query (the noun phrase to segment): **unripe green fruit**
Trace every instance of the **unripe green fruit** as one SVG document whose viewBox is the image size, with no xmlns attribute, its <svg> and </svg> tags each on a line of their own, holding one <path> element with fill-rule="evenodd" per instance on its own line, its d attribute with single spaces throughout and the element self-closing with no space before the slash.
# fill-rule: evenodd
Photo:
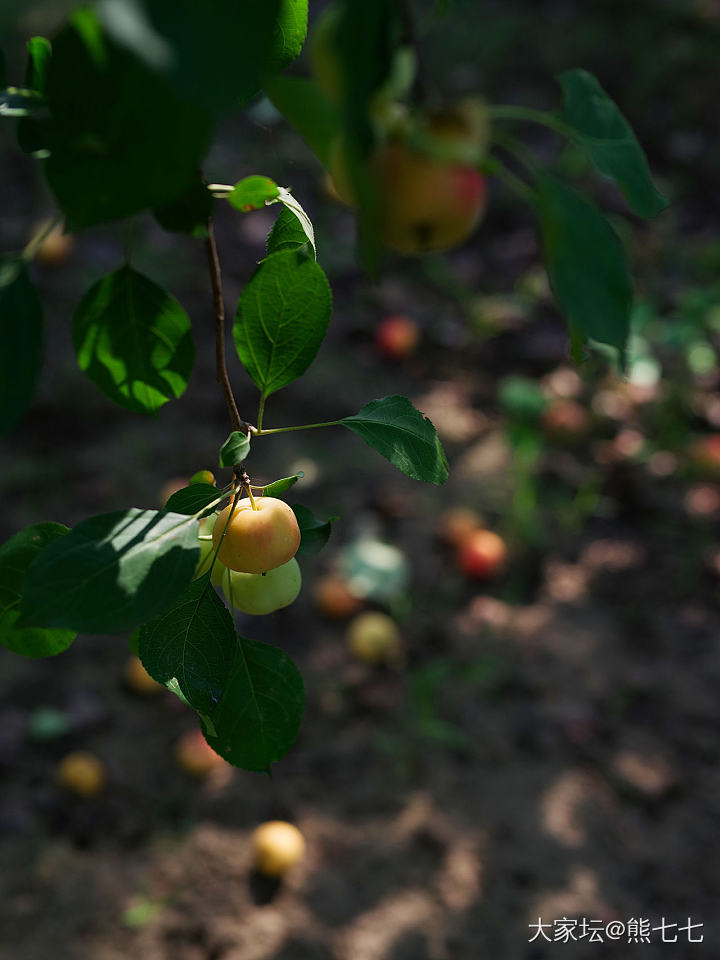
<svg viewBox="0 0 720 960">
<path fill-rule="evenodd" d="M 251 574 L 232 571 L 225 569 L 221 582 L 222 588 L 228 602 L 233 604 L 239 611 L 253 615 L 265 615 L 285 607 L 294 602 L 300 592 L 302 579 L 300 569 L 296 560 L 293 557 L 290 561 L 264 574 Z"/>
</svg>

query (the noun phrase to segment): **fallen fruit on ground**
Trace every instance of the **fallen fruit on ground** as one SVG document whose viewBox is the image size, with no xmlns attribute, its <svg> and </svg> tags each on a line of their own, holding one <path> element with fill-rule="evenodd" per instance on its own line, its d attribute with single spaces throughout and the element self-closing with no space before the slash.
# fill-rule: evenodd
<svg viewBox="0 0 720 960">
<path fill-rule="evenodd" d="M 559 400 L 550 404 L 545 410 L 542 416 L 542 424 L 545 431 L 552 439 L 570 441 L 583 438 L 588 434 L 590 427 L 590 418 L 585 408 L 575 401 L 569 400 Z"/>
<path fill-rule="evenodd" d="M 284 821 L 269 821 L 262 824 L 254 830 L 251 838 L 253 865 L 256 870 L 269 877 L 280 877 L 303 857 L 306 847 L 304 837 L 298 828 L 292 824 Z"/>
<path fill-rule="evenodd" d="M 316 581 L 313 591 L 313 597 L 315 605 L 322 614 L 331 619 L 346 619 L 359 611 L 362 606 L 362 599 L 352 592 L 345 579 L 337 575 L 329 574 Z"/>
<path fill-rule="evenodd" d="M 412 354 L 417 347 L 420 334 L 418 326 L 411 318 L 404 315 L 399 314 L 385 317 L 377 326 L 375 332 L 375 343 L 379 353 L 385 358 L 396 361 L 401 360 Z"/>
<path fill-rule="evenodd" d="M 196 728 L 183 734 L 176 743 L 175 754 L 176 760 L 181 769 L 192 776 L 199 778 L 204 778 L 218 768 L 226 766 L 226 761 L 213 750 L 202 735 L 200 729 Z"/>
<path fill-rule="evenodd" d="M 472 579 L 483 580 L 491 578 L 504 570 L 507 559 L 507 546 L 501 537 L 493 531 L 482 529 L 476 531 L 469 536 L 459 545 L 457 555 L 457 563 L 460 570 Z"/>
<path fill-rule="evenodd" d="M 263 574 L 242 573 L 225 569 L 221 582 L 222 589 L 228 602 L 241 612 L 253 615 L 266 615 L 288 606 L 296 599 L 300 592 L 302 580 L 300 568 L 296 559 L 292 558 L 286 563 Z"/>
<path fill-rule="evenodd" d="M 401 636 L 395 621 L 386 614 L 379 611 L 368 611 L 358 615 L 349 625 L 347 632 L 347 642 L 351 653 L 356 659 L 369 664 L 389 663 L 397 658 L 401 650 Z"/>
<path fill-rule="evenodd" d="M 218 558 L 229 569 L 246 573 L 263 573 L 287 563 L 296 553 L 300 543 L 301 535 L 295 515 L 287 503 L 276 498 L 262 497 L 256 499 L 254 508 L 249 499 L 240 500 L 231 515 L 232 504 L 228 505 L 217 517 L 213 530 L 213 546 L 217 549 L 227 522 L 227 530 L 220 546 Z"/>
<path fill-rule="evenodd" d="M 154 680 L 146 670 L 140 660 L 136 655 L 132 654 L 127 660 L 125 668 L 125 680 L 129 689 L 140 695 L 153 695 L 161 693 L 166 687 Z"/>
<path fill-rule="evenodd" d="M 462 507 L 448 509 L 441 514 L 438 525 L 438 533 L 441 539 L 451 546 L 457 547 L 471 535 L 481 528 L 482 520 L 479 514 L 470 508 Z"/>
<path fill-rule="evenodd" d="M 57 779 L 59 784 L 69 792 L 81 797 L 90 798 L 100 793 L 105 785 L 106 777 L 103 764 L 95 755 L 87 751 L 75 751 L 66 755 L 60 762 L 57 769 Z"/>
</svg>

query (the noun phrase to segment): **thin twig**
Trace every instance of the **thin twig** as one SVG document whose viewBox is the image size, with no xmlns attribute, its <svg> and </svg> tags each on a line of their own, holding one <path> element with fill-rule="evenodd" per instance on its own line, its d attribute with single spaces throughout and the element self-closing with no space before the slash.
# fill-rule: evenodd
<svg viewBox="0 0 720 960">
<path fill-rule="evenodd" d="M 248 434 L 250 427 L 240 416 L 231 387 L 227 371 L 225 349 L 225 307 L 223 298 L 221 272 L 214 235 L 212 220 L 208 220 L 207 228 L 208 234 L 206 241 L 206 248 L 213 295 L 216 341 L 216 380 L 222 387 L 233 429 Z"/>
</svg>

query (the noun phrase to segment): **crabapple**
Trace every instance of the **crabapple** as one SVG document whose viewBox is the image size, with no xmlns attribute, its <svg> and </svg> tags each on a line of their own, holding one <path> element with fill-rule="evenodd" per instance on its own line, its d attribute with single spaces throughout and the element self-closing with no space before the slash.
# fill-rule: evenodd
<svg viewBox="0 0 720 960">
<path fill-rule="evenodd" d="M 480 528 L 482 522 L 480 516 L 473 509 L 462 507 L 448 509 L 442 513 L 439 519 L 438 532 L 441 539 L 451 546 L 458 547 L 466 539 Z"/>
<path fill-rule="evenodd" d="M 401 640 L 400 634 L 396 624 L 388 615 L 378 611 L 369 611 L 359 614 L 350 624 L 347 633 L 347 640 L 349 648 L 355 658 L 369 664 L 377 664 L 390 661 L 396 658 L 400 652 Z"/>
<path fill-rule="evenodd" d="M 295 554 L 300 544 L 301 535 L 295 514 L 285 502 L 271 497 L 259 497 L 253 503 L 248 499 L 239 500 L 233 512 L 231 503 L 218 516 L 213 527 L 213 545 L 216 550 L 220 543 L 218 559 L 228 568 L 239 572 L 259 574 L 276 568 L 288 562 Z M 226 525 L 227 529 L 220 544 Z"/>
<path fill-rule="evenodd" d="M 195 728 L 184 733 L 176 743 L 175 752 L 176 761 L 183 771 L 197 778 L 203 778 L 219 767 L 224 767 L 227 762 L 218 754 L 212 748 L 207 742 L 199 729 Z"/>
<path fill-rule="evenodd" d="M 398 314 L 385 317 L 375 329 L 375 343 L 379 352 L 388 359 L 398 361 L 413 353 L 417 346 L 419 338 L 419 330 L 417 324 L 407 316 Z"/>
<path fill-rule="evenodd" d="M 62 225 L 58 224 L 50 230 L 35 250 L 34 259 L 43 266 L 56 266 L 66 261 L 73 252 L 75 244 L 74 238 L 63 231 Z M 47 229 L 48 222 L 39 225 L 36 231 L 35 236 Z"/>
<path fill-rule="evenodd" d="M 221 586 L 228 602 L 240 611 L 252 615 L 265 615 L 290 605 L 297 597 L 301 588 L 301 573 L 297 560 L 293 557 L 287 562 L 263 574 L 244 573 L 232 571 L 226 568 L 222 577 Z"/>
<path fill-rule="evenodd" d="M 100 760 L 90 752 L 84 751 L 75 751 L 66 755 L 60 762 L 57 769 L 57 779 L 60 785 L 70 792 L 85 798 L 93 797 L 100 793 L 105 784 L 106 778 L 104 767 Z"/>
<path fill-rule="evenodd" d="M 547 434 L 552 438 L 560 440 L 575 440 L 580 439 L 588 433 L 590 426 L 589 416 L 585 408 L 574 400 L 562 399 L 551 403 L 545 410 L 542 416 L 542 425 Z"/>
<path fill-rule="evenodd" d="M 292 824 L 284 821 L 268 821 L 257 827 L 251 835 L 251 841 L 253 864 L 256 870 L 269 877 L 280 877 L 303 857 L 306 847 L 304 837 L 298 828 Z"/>
<path fill-rule="evenodd" d="M 507 548 L 502 538 L 491 530 L 479 529 L 462 541 L 458 548 L 457 555 L 457 562 L 460 570 L 468 576 L 478 580 L 484 580 L 490 578 L 498 573 L 504 568 L 507 558 Z"/>
<path fill-rule="evenodd" d="M 140 659 L 136 655 L 132 654 L 128 659 L 125 666 L 125 681 L 128 687 L 135 693 L 142 695 L 152 695 L 160 693 L 166 688 L 159 683 L 147 672 Z"/>
<path fill-rule="evenodd" d="M 316 580 L 313 592 L 313 597 L 315 604 L 322 614 L 329 618 L 336 619 L 345 619 L 357 613 L 362 605 L 362 599 L 352 592 L 345 579 L 332 573 Z"/>
</svg>

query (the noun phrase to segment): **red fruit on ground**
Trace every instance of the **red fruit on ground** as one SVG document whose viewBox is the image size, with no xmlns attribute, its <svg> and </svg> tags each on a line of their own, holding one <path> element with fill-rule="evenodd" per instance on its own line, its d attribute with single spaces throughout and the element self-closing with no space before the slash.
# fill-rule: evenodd
<svg viewBox="0 0 720 960">
<path fill-rule="evenodd" d="M 457 554 L 457 561 L 459 569 L 468 576 L 474 579 L 481 580 L 489 579 L 502 571 L 505 567 L 507 559 L 507 546 L 501 537 L 492 531 L 482 529 L 474 532 L 460 544 Z"/>
<path fill-rule="evenodd" d="M 375 329 L 375 343 L 379 353 L 385 358 L 396 361 L 401 360 L 412 354 L 417 347 L 419 340 L 419 329 L 415 321 L 402 314 L 386 316 Z"/>
</svg>

